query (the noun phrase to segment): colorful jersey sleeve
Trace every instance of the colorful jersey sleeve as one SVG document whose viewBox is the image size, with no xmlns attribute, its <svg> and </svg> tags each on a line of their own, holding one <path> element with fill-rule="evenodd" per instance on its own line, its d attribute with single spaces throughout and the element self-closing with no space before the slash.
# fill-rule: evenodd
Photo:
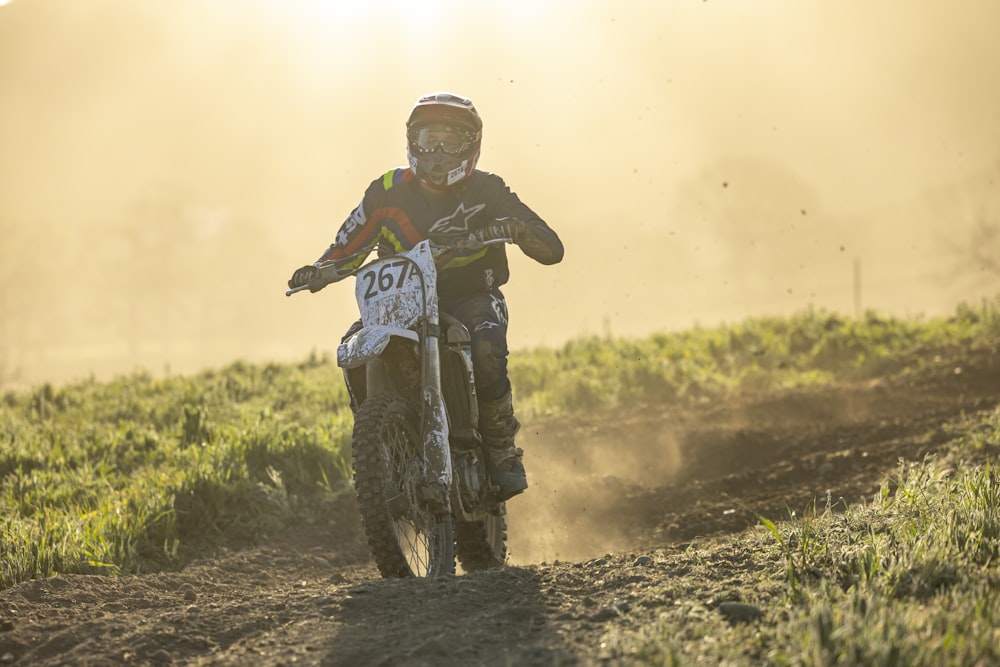
<svg viewBox="0 0 1000 667">
<path fill-rule="evenodd" d="M 339 229 L 334 241 L 318 261 L 344 260 L 344 267 L 350 269 L 360 266 L 375 247 L 381 243 L 386 243 L 395 251 L 409 249 L 424 238 L 413 224 L 406 212 L 402 208 L 386 205 L 383 194 L 392 188 L 411 179 L 413 175 L 409 169 L 399 168 L 388 171 L 382 178 L 372 181 L 362 200 Z"/>
</svg>

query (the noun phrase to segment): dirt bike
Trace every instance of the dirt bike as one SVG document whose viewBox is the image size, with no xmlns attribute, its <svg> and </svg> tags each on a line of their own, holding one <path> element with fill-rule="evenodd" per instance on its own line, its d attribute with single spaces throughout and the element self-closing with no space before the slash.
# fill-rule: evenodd
<svg viewBox="0 0 1000 667">
<path fill-rule="evenodd" d="M 287 295 L 304 290 L 317 291 L 327 284 L 354 275 L 361 319 L 337 349 L 337 362 L 343 370 L 355 414 L 352 442 L 354 486 L 370 551 L 383 577 L 433 577 L 454 574 L 456 555 L 465 572 L 502 567 L 506 561 L 506 523 L 504 502 L 497 502 L 478 425 L 479 417 L 469 331 L 459 320 L 439 310 L 436 267 L 431 242 L 423 241 L 407 252 L 381 257 L 355 269 L 343 270 L 352 257 L 319 266 L 319 277 L 304 286 L 287 290 Z M 447 243 L 435 243 L 434 249 L 462 248 L 508 242 L 508 238 L 482 241 L 467 237 Z"/>
</svg>

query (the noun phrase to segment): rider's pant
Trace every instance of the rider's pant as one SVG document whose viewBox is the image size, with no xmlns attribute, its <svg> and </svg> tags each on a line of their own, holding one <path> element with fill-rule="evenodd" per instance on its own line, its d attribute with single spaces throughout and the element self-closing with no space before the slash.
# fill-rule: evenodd
<svg viewBox="0 0 1000 667">
<path fill-rule="evenodd" d="M 495 401 L 505 396 L 510 390 L 507 366 L 508 347 L 507 341 L 508 314 L 505 300 L 499 289 L 494 288 L 488 291 L 476 292 L 451 299 L 442 299 L 441 309 L 455 317 L 467 327 L 471 338 L 471 348 L 479 403 Z"/>
<path fill-rule="evenodd" d="M 479 428 L 485 444 L 492 452 L 494 466 L 507 459 L 520 456 L 513 442 L 520 425 L 514 414 L 511 398 L 511 387 L 507 370 L 507 336 L 508 314 L 505 300 L 501 292 L 495 288 L 488 291 L 469 294 L 456 299 L 442 300 L 441 308 L 463 323 L 469 329 L 479 408 Z"/>
</svg>

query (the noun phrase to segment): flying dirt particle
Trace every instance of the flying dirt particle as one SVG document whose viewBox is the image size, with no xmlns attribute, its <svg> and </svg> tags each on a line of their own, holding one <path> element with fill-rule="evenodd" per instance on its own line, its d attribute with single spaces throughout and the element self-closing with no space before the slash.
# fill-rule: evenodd
<svg viewBox="0 0 1000 667">
<path fill-rule="evenodd" d="M 729 185 L 728 182 L 723 182 L 722 185 L 723 188 L 728 188 Z"/>
<path fill-rule="evenodd" d="M 845 252 L 846 249 L 844 245 L 841 245 L 839 249 L 840 249 L 840 252 Z"/>
<path fill-rule="evenodd" d="M 799 211 L 802 216 L 806 216 L 807 215 L 807 211 L 805 209 L 803 209 Z"/>
</svg>

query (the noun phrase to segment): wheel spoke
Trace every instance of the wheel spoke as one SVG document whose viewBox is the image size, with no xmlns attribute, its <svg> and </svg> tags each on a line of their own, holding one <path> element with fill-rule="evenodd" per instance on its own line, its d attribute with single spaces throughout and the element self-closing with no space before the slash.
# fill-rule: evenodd
<svg viewBox="0 0 1000 667">
<path fill-rule="evenodd" d="M 425 576 L 429 571 L 432 557 L 431 548 L 428 538 L 411 523 L 405 520 L 396 522 L 396 530 L 397 538 L 403 548 L 404 555 L 414 573 L 418 576 Z"/>
<path fill-rule="evenodd" d="M 433 555 L 431 550 L 432 546 L 427 535 L 429 527 L 433 531 L 433 522 L 427 521 L 417 496 L 422 481 L 421 470 L 422 465 L 412 439 L 407 432 L 405 424 L 393 423 L 387 425 L 385 436 L 391 467 L 388 473 L 396 479 L 400 493 L 409 499 L 408 511 L 395 521 L 395 531 L 397 539 L 411 568 L 417 576 L 425 576 L 429 570 Z"/>
</svg>

